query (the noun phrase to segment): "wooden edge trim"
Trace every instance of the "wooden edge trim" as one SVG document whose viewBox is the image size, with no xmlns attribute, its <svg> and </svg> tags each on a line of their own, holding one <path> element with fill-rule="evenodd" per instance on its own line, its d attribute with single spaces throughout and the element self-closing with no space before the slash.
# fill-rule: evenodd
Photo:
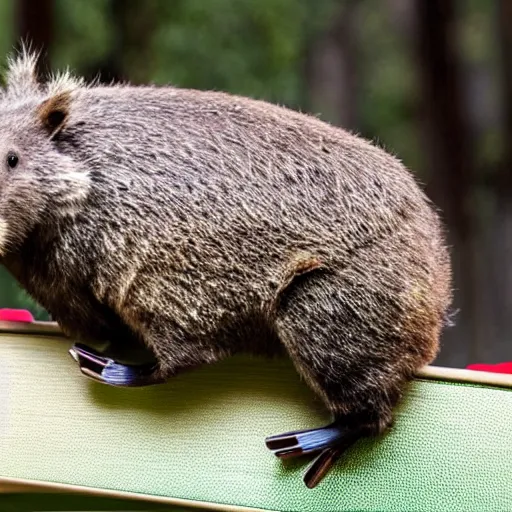
<svg viewBox="0 0 512 512">
<path fill-rule="evenodd" d="M 512 388 L 512 374 L 503 374 L 488 372 L 426 365 L 415 374 L 417 378 L 432 380 L 443 380 L 452 382 L 469 383 L 499 387 Z M 36 335 L 68 339 L 56 322 L 44 322 L 22 323 L 0 321 L 0 333 Z"/>
<path fill-rule="evenodd" d="M 267 509 L 254 508 L 235 505 L 229 505 L 175 498 L 134 493 L 131 492 L 110 490 L 73 485 L 13 478 L 0 477 L 0 494 L 5 493 L 29 493 L 63 493 L 78 494 L 96 497 L 107 498 L 142 501 L 184 507 L 223 512 L 278 512 Z"/>
<path fill-rule="evenodd" d="M 55 322 L 34 322 L 30 323 L 18 322 L 0 321 L 0 333 L 41 335 L 44 336 L 61 337 L 65 338 L 66 337 L 59 325 Z"/>
<path fill-rule="evenodd" d="M 512 388 L 512 374 L 503 374 L 490 372 L 451 368 L 432 366 L 426 366 L 416 373 L 417 378 L 433 380 L 439 380 L 472 384 L 476 384 L 507 388 Z"/>
</svg>

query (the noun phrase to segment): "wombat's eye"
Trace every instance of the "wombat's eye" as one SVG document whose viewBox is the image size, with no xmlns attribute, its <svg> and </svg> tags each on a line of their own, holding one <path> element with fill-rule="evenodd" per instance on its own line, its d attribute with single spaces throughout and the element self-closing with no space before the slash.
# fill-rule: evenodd
<svg viewBox="0 0 512 512">
<path fill-rule="evenodd" d="M 19 159 L 17 155 L 13 153 L 9 153 L 7 156 L 7 163 L 10 168 L 13 169 L 17 166 Z"/>
</svg>

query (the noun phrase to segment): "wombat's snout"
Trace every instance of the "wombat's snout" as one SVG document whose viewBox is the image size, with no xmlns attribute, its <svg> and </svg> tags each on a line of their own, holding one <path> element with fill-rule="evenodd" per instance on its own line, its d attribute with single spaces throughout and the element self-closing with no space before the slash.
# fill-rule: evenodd
<svg viewBox="0 0 512 512">
<path fill-rule="evenodd" d="M 5 246 L 7 241 L 8 231 L 8 223 L 4 219 L 0 218 L 0 256 L 4 255 L 5 250 Z"/>
</svg>

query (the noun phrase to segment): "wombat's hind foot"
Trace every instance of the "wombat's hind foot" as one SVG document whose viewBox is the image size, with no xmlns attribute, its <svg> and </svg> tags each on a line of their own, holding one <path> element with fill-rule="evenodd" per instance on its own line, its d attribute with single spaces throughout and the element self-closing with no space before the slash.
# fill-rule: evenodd
<svg viewBox="0 0 512 512">
<path fill-rule="evenodd" d="M 267 437 L 265 441 L 268 448 L 279 458 L 289 458 L 319 451 L 337 444 L 346 436 L 347 430 L 342 426 L 340 422 L 336 421 L 324 427 L 306 430 L 289 432 L 279 435 Z"/>
<path fill-rule="evenodd" d="M 138 387 L 156 384 L 163 382 L 161 378 L 157 377 L 157 368 L 155 364 L 130 365 L 119 363 L 112 359 L 103 356 L 89 347 L 79 344 L 75 344 L 69 351 L 71 356 L 78 364 L 82 373 L 88 377 L 99 382 L 113 386 L 122 387 Z"/>
<path fill-rule="evenodd" d="M 348 423 L 345 418 L 340 418 L 325 427 L 307 430 L 290 432 L 284 434 L 272 436 L 266 439 L 266 445 L 277 457 L 288 458 L 316 452 L 321 452 L 311 465 L 303 479 L 308 488 L 314 488 L 328 472 L 340 456 L 349 448 L 360 439 L 373 433 L 367 425 L 358 426 L 352 422 Z"/>
</svg>

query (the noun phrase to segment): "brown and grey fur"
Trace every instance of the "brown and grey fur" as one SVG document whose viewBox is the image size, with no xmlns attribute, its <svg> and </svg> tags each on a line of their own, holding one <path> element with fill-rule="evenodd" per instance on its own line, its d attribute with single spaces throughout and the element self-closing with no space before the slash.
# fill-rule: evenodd
<svg viewBox="0 0 512 512">
<path fill-rule="evenodd" d="M 41 85 L 34 78 L 35 58 L 25 53 L 10 63 L 6 88 L 0 100 L 0 260 L 28 292 L 50 312 L 68 334 L 81 340 L 107 340 L 116 345 L 133 341 L 149 347 L 158 362 L 158 378 L 168 378 L 185 369 L 244 352 L 266 355 L 287 351 L 299 372 L 334 415 L 372 424 L 378 433 L 388 426 L 405 382 L 421 367 L 435 358 L 443 322 L 451 300 L 451 271 L 439 216 L 411 175 L 397 159 L 364 140 L 315 118 L 263 102 L 221 93 L 167 87 L 91 86 L 64 73 Z M 6 155 L 15 150 L 20 160 L 16 169 L 8 169 Z"/>
</svg>

